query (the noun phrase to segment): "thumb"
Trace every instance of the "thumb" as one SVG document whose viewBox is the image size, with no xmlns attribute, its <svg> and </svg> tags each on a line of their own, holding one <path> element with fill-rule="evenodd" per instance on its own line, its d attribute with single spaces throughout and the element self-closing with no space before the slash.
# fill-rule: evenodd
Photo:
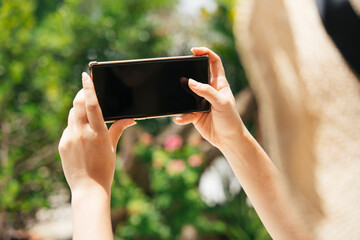
<svg viewBox="0 0 360 240">
<path fill-rule="evenodd" d="M 119 120 L 112 124 L 112 125 L 109 130 L 109 134 L 111 142 L 115 150 L 119 139 L 124 129 L 128 128 L 127 127 L 135 125 L 137 123 L 132 119 L 121 119 L 123 120 Z"/>
<path fill-rule="evenodd" d="M 215 106 L 219 105 L 217 103 L 220 101 L 221 97 L 220 93 L 214 88 L 210 85 L 208 84 L 204 84 L 196 81 L 192 79 L 189 79 L 189 83 L 188 83 L 191 90 L 198 95 L 205 98 L 205 99 L 211 103 L 211 105 Z"/>
</svg>

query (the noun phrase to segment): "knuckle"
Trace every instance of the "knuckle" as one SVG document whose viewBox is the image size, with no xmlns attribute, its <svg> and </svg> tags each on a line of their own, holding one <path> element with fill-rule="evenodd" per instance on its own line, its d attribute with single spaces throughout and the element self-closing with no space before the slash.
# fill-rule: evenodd
<svg viewBox="0 0 360 240">
<path fill-rule="evenodd" d="M 61 154 L 67 151 L 69 147 L 70 143 L 68 139 L 66 138 L 61 138 L 60 142 L 58 146 L 58 150 L 60 154 Z"/>
<path fill-rule="evenodd" d="M 89 137 L 85 134 L 84 133 L 82 134 L 78 134 L 80 135 L 76 136 L 76 140 L 74 141 L 78 142 L 82 142 L 81 143 L 88 141 Z"/>
<path fill-rule="evenodd" d="M 85 102 L 83 98 L 75 98 L 73 101 L 73 106 L 82 105 L 84 105 Z"/>
<path fill-rule="evenodd" d="M 63 141 L 60 140 L 58 147 L 58 151 L 61 153 L 64 149 L 64 145 Z"/>
<path fill-rule="evenodd" d="M 74 110 L 75 111 L 73 107 L 72 107 L 69 112 L 69 117 L 74 114 Z"/>
<path fill-rule="evenodd" d="M 219 105 L 221 105 L 223 107 L 227 108 L 232 107 L 233 103 L 231 100 L 232 99 L 226 98 L 223 98 L 219 99 L 219 103 L 218 101 Z"/>
<path fill-rule="evenodd" d="M 231 99 L 226 99 L 225 101 L 225 105 L 228 106 L 232 106 L 233 105 L 233 101 L 232 103 Z"/>
<path fill-rule="evenodd" d="M 85 100 L 84 97 L 84 91 L 82 88 L 76 95 L 73 101 L 73 104 L 74 106 L 80 104 L 84 104 Z"/>
<path fill-rule="evenodd" d="M 94 88 L 94 87 L 91 81 L 87 81 L 87 84 L 83 84 L 83 87 L 84 91 L 91 90 Z"/>
<path fill-rule="evenodd" d="M 217 64 L 215 63 L 221 62 L 221 58 L 215 53 L 216 52 L 210 51 L 211 55 L 211 64 Z"/>
<path fill-rule="evenodd" d="M 74 108 L 72 108 L 69 110 L 68 121 L 68 125 L 72 124 L 71 123 L 71 120 L 74 114 L 74 110 L 75 112 Z"/>
<path fill-rule="evenodd" d="M 221 58 L 214 52 L 212 52 L 214 57 L 214 62 L 221 62 Z"/>
<path fill-rule="evenodd" d="M 201 85 L 203 86 L 203 91 L 206 92 L 210 93 L 212 89 L 210 85 L 206 84 Z"/>
<path fill-rule="evenodd" d="M 86 107 L 89 111 L 93 111 L 96 110 L 98 106 L 97 102 L 94 101 L 90 101 L 92 102 L 88 102 L 86 105 Z"/>
<path fill-rule="evenodd" d="M 95 137 L 97 141 L 102 142 L 106 140 L 108 136 L 107 130 L 106 132 L 100 131 L 102 132 L 96 132 L 95 135 L 96 133 Z"/>
<path fill-rule="evenodd" d="M 92 131 L 90 131 L 85 134 L 83 134 L 79 136 L 79 140 L 83 142 L 91 141 L 95 142 L 99 142 L 99 143 L 105 140 L 107 135 L 102 132 Z"/>
<path fill-rule="evenodd" d="M 78 131 L 76 129 L 72 128 L 70 129 L 69 127 L 65 129 L 63 134 L 60 140 L 58 147 L 60 154 L 64 153 L 70 149 L 76 144 L 78 143 L 80 135 Z"/>
</svg>

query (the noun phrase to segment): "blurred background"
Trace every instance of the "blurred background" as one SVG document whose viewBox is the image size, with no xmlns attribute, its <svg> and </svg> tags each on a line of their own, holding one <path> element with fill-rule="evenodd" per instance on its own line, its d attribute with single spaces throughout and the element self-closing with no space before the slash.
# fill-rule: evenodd
<svg viewBox="0 0 360 240">
<path fill-rule="evenodd" d="M 70 201 L 70 194 L 61 167 L 61 163 L 57 148 L 62 131 L 66 127 L 68 112 L 72 105 L 72 100 L 81 87 L 81 73 L 87 70 L 87 62 L 182 55 L 190 55 L 191 47 L 206 46 L 218 53 L 222 59 L 227 75 L 238 104 L 238 110 L 251 132 L 257 137 L 256 106 L 236 50 L 233 29 L 235 0 L 179 0 L 175 1 L 157 0 L 148 1 L 144 0 L 121 1 L 111 0 L 96 1 L 92 0 L 0 0 L 0 215 L 0 239 L 71 239 L 72 231 Z M 169 117 L 160 119 L 139 121 L 136 127 L 126 130 L 120 141 L 118 153 L 118 162 L 112 190 L 112 220 L 115 239 L 270 239 L 241 187 L 221 154 L 201 138 L 191 126 L 175 126 Z"/>
</svg>

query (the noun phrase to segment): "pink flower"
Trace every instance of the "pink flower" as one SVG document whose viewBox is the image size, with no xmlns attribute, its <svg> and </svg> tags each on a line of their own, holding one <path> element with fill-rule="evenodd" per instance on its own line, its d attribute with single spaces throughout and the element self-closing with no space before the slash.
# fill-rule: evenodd
<svg viewBox="0 0 360 240">
<path fill-rule="evenodd" d="M 184 161 L 177 159 L 173 159 L 175 160 L 171 160 L 166 167 L 166 172 L 171 175 L 179 174 L 180 173 L 184 171 L 186 167 L 186 165 Z"/>
<path fill-rule="evenodd" d="M 149 133 L 143 133 L 140 138 L 140 142 L 146 146 L 148 146 L 152 144 L 153 142 L 153 136 Z"/>
<path fill-rule="evenodd" d="M 181 148 L 183 143 L 183 140 L 181 136 L 176 134 L 169 136 L 166 140 L 164 144 L 164 148 L 168 151 L 173 151 Z"/>
<path fill-rule="evenodd" d="M 203 162 L 203 156 L 200 154 L 195 154 L 191 156 L 188 160 L 189 165 L 193 167 L 197 167 L 201 165 Z"/>
</svg>

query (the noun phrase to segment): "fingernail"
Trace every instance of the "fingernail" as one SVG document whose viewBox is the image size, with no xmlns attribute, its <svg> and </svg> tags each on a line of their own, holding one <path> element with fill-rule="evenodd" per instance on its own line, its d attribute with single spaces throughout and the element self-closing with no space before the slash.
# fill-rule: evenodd
<svg viewBox="0 0 360 240">
<path fill-rule="evenodd" d="M 195 52 L 193 51 L 199 47 L 192 47 L 191 50 L 191 52 Z"/>
<path fill-rule="evenodd" d="M 190 78 L 189 81 L 189 85 L 191 85 L 191 87 L 195 88 L 199 87 L 200 84 L 198 84 L 200 83 Z"/>
<path fill-rule="evenodd" d="M 135 121 L 134 121 L 133 122 L 125 126 L 125 129 L 135 125 L 138 123 Z"/>
<path fill-rule="evenodd" d="M 129 127 L 132 126 L 136 125 L 137 123 L 135 120 L 133 123 L 129 125 Z"/>
</svg>

